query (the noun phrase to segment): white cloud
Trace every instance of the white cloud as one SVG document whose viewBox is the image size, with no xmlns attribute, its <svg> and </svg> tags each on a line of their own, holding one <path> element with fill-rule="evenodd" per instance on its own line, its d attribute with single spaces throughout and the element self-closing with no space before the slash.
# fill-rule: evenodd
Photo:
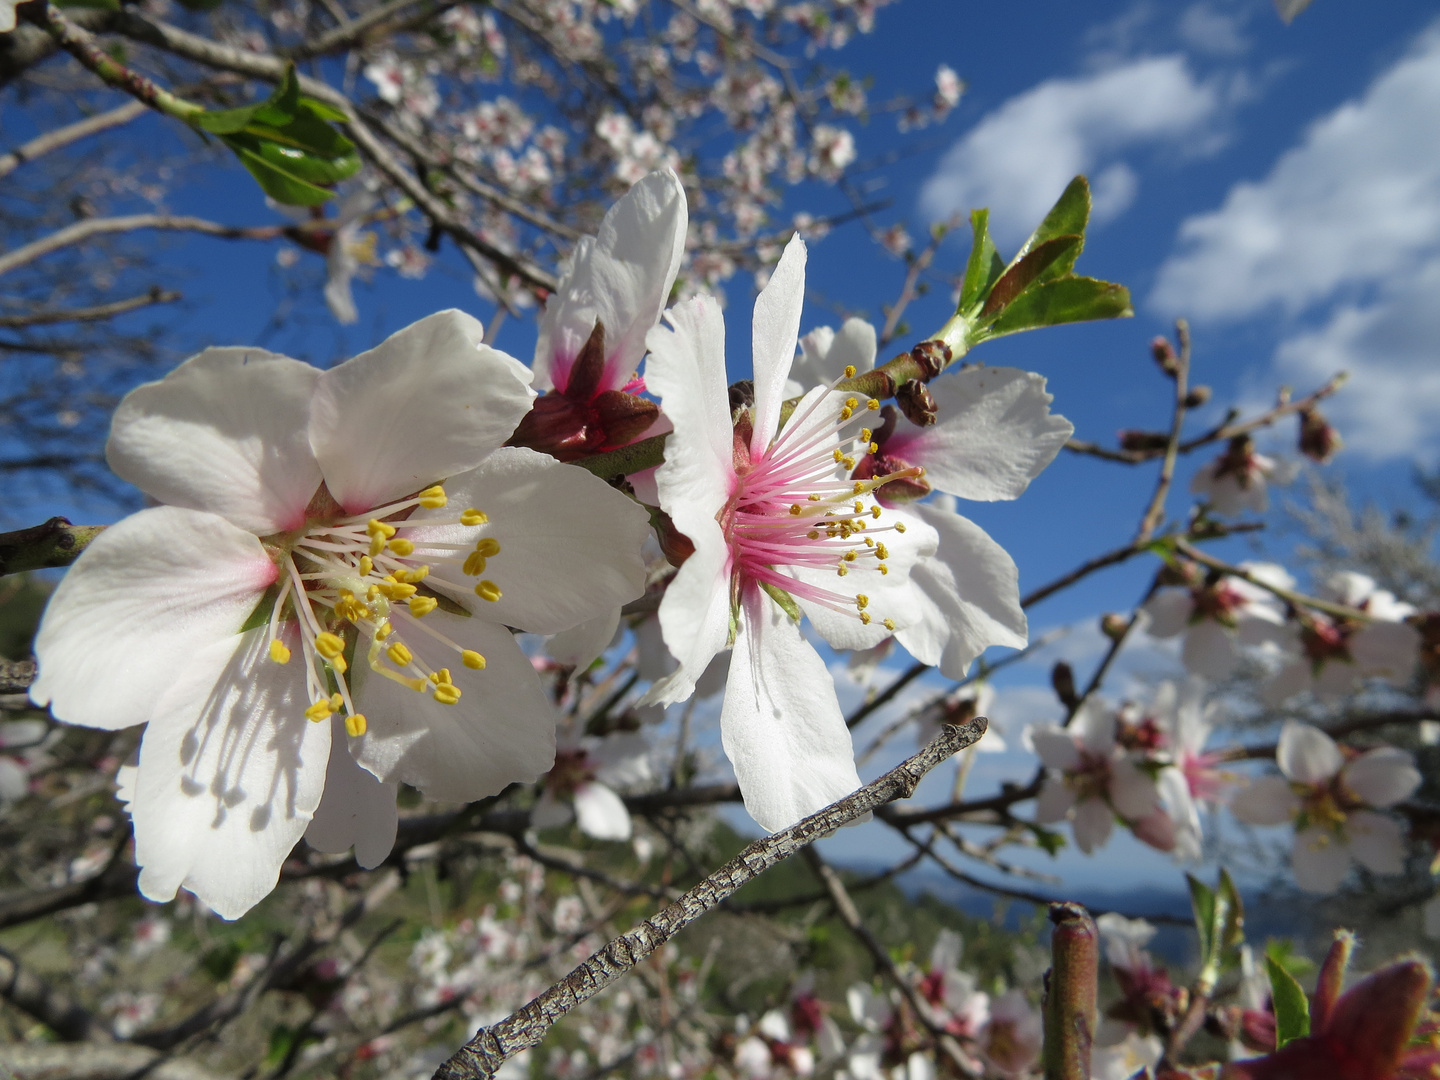
<svg viewBox="0 0 1440 1080">
<path fill-rule="evenodd" d="M 1177 29 L 1180 37 L 1188 45 L 1198 51 L 1217 56 L 1236 56 L 1250 49 L 1250 42 L 1243 32 L 1252 10 L 1248 7 L 1228 10 L 1215 3 L 1199 2 L 1191 5 L 1181 14 Z"/>
<path fill-rule="evenodd" d="M 1440 454 L 1440 301 L 1440 260 L 1438 256 L 1413 275 L 1407 274 L 1374 302 L 1338 305 L 1322 328 L 1289 338 L 1276 352 L 1276 366 L 1280 375 L 1308 389 L 1342 369 L 1351 373 L 1351 380 L 1325 409 L 1346 440 L 1347 447 L 1373 459 L 1420 456 L 1433 463 Z"/>
<path fill-rule="evenodd" d="M 1080 78 L 1048 80 L 1013 98 L 983 119 L 952 147 L 921 191 L 921 210 L 931 221 L 987 205 L 991 211 L 991 228 L 1008 247 L 1024 239 L 1076 173 L 1092 173 L 1096 221 L 1115 217 L 1133 201 L 1139 181 L 1121 154 L 1155 144 L 1214 144 L 1212 128 L 1225 102 L 1216 84 L 1198 80 L 1183 57 L 1173 55 L 1136 60 Z"/>
<path fill-rule="evenodd" d="M 1314 124 L 1298 145 L 1282 156 L 1265 180 L 1236 184 L 1218 210 L 1187 219 L 1181 226 L 1179 248 L 1160 271 L 1151 302 L 1162 311 L 1198 319 L 1238 319 L 1278 307 L 1293 314 L 1335 296 L 1342 289 L 1368 286 L 1418 268 L 1440 247 L 1440 29 L 1424 34 L 1414 50 L 1375 81 L 1360 100 L 1345 104 Z"/>
</svg>

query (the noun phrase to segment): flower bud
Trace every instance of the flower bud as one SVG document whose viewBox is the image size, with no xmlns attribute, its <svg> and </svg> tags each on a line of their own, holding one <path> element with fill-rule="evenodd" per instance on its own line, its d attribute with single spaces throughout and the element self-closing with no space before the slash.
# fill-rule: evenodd
<svg viewBox="0 0 1440 1080">
<path fill-rule="evenodd" d="M 1162 336 L 1158 336 L 1151 342 L 1151 352 L 1155 361 L 1164 372 L 1172 377 L 1176 376 L 1179 371 L 1179 361 L 1178 356 L 1169 340 Z"/>
<path fill-rule="evenodd" d="M 695 552 L 694 544 L 689 538 L 677 529 L 668 514 L 657 508 L 651 508 L 651 522 L 663 554 L 670 564 L 678 568 Z"/>
<path fill-rule="evenodd" d="M 1198 408 L 1208 403 L 1212 395 L 1211 387 L 1204 385 L 1198 385 L 1190 389 L 1185 399 L 1185 407 L 1191 409 Z"/>
<path fill-rule="evenodd" d="M 1052 668 L 1051 679 L 1052 685 L 1060 702 L 1068 709 L 1074 708 L 1078 701 L 1074 677 L 1073 668 L 1066 661 L 1059 661 Z"/>
<path fill-rule="evenodd" d="M 1322 464 L 1327 463 L 1344 444 L 1339 434 L 1318 409 L 1313 408 L 1300 411 L 1300 423 L 1298 447 L 1300 452 L 1315 462 Z"/>
<path fill-rule="evenodd" d="M 937 420 L 938 406 L 929 390 L 921 381 L 911 379 L 901 385 L 896 392 L 895 398 L 901 412 L 911 423 L 921 427 L 932 426 Z"/>
<path fill-rule="evenodd" d="M 910 357 L 921 369 L 920 381 L 928 381 L 938 375 L 952 359 L 952 352 L 949 346 L 941 340 L 928 340 L 918 344 L 911 350 Z"/>
<path fill-rule="evenodd" d="M 1104 635 L 1112 640 L 1119 640 L 1127 631 L 1131 621 L 1126 617 L 1116 613 L 1107 613 L 1100 619 L 1100 627 Z"/>
<path fill-rule="evenodd" d="M 1117 433 L 1120 449 L 1128 451 L 1154 451 L 1163 450 L 1168 442 L 1168 436 L 1163 433 L 1142 431 L 1127 429 L 1123 429 Z"/>
</svg>

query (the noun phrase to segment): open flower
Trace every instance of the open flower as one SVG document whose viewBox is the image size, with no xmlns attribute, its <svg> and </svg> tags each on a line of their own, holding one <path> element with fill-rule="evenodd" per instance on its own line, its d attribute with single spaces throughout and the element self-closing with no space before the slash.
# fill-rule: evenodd
<svg viewBox="0 0 1440 1080">
<path fill-rule="evenodd" d="M 829 671 L 798 626 L 802 611 L 830 644 L 848 648 L 872 647 L 912 618 L 917 604 L 908 574 L 916 559 L 935 551 L 935 532 L 921 522 L 886 513 L 873 493 L 896 477 L 845 479 L 855 460 L 848 450 L 870 439 L 863 425 L 879 406 L 822 386 L 807 393 L 781 429 L 784 388 L 795 352 L 804 288 L 805 244 L 793 238 L 756 303 L 754 323 L 754 406 L 732 423 L 725 377 L 724 324 L 718 303 L 703 295 L 680 303 L 650 335 L 647 379 L 675 427 L 656 477 L 662 507 L 695 549 L 672 580 L 658 611 L 665 643 L 680 665 L 646 695 L 651 702 L 668 704 L 688 697 L 713 657 L 733 641 L 734 649 L 721 716 L 722 742 L 752 817 L 768 830 L 782 829 L 858 787 L 851 742 Z"/>
<path fill-rule="evenodd" d="M 1144 819 L 1157 808 L 1159 797 L 1155 781 L 1137 766 L 1130 753 L 1116 741 L 1118 726 L 1115 712 L 1092 697 L 1082 704 L 1069 728 L 1049 725 L 1031 729 L 1029 740 L 1048 771 L 1036 800 L 1035 820 L 1043 825 L 1071 818 L 1076 845 L 1087 855 L 1109 840 L 1116 815 L 1132 823 Z"/>
<path fill-rule="evenodd" d="M 1333 893 L 1347 875 L 1353 860 L 1376 874 L 1397 874 L 1403 871 L 1404 832 L 1392 817 L 1375 812 L 1401 802 L 1417 789 L 1422 779 L 1409 752 L 1393 747 L 1379 747 L 1349 758 L 1329 735 L 1310 725 L 1289 721 L 1283 726 L 1275 758 L 1283 775 L 1259 778 L 1232 799 L 1231 810 L 1241 821 L 1262 826 L 1295 823 L 1292 869 L 1298 885 L 1309 892 Z"/>
<path fill-rule="evenodd" d="M 545 392 L 517 429 L 513 443 L 543 450 L 565 461 L 626 445 L 644 433 L 658 418 L 655 403 L 635 395 L 644 386 L 637 378 L 648 331 L 655 326 L 668 299 L 680 265 L 688 221 L 686 195 L 676 175 L 668 169 L 647 175 L 608 211 L 595 238 L 583 237 L 576 245 L 570 269 L 547 304 L 540 326 L 533 366 L 535 386 Z"/>
<path fill-rule="evenodd" d="M 134 824 L 142 893 L 166 901 L 183 885 L 226 918 L 236 918 L 273 889 L 281 863 L 302 834 L 324 852 L 355 846 L 360 864 L 373 867 L 388 854 L 395 834 L 394 790 L 401 781 L 445 800 L 474 800 L 546 771 L 554 754 L 554 716 L 534 670 L 507 627 L 552 634 L 640 593 L 645 512 L 589 474 L 525 449 L 500 447 L 533 397 L 523 365 L 482 344 L 482 327 L 467 315 L 452 310 L 428 317 L 329 372 L 260 349 L 212 348 L 127 396 L 117 410 L 107 450 L 112 469 L 163 505 L 132 515 L 96 538 L 56 589 L 36 638 L 40 669 L 31 696 L 65 722 L 113 730 L 148 722 L 136 767 L 121 778 Z"/>
<path fill-rule="evenodd" d="M 1207 498 L 1211 511 L 1222 516 L 1233 516 L 1247 510 L 1262 514 L 1268 507 L 1267 483 L 1286 484 L 1293 478 L 1294 470 L 1286 464 L 1256 452 L 1252 441 L 1247 434 L 1232 439 L 1225 452 L 1199 469 L 1192 479 L 1191 491 Z"/>
<path fill-rule="evenodd" d="M 1182 659 L 1190 673 L 1214 680 L 1226 679 L 1240 662 L 1242 646 L 1283 645 L 1293 639 L 1293 630 L 1286 624 L 1284 607 L 1273 593 L 1243 578 L 1225 575 L 1195 581 L 1192 585 L 1160 588 L 1142 608 L 1147 618 L 1146 629 L 1151 636 L 1163 639 L 1183 634 Z M 1285 589 L 1294 588 L 1295 581 L 1281 566 L 1263 563 L 1243 563 L 1239 566 L 1257 579 Z"/>
</svg>

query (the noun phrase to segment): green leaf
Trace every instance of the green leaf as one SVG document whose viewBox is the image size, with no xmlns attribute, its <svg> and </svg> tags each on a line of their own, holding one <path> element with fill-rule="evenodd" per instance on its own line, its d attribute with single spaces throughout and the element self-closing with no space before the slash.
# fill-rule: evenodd
<svg viewBox="0 0 1440 1080">
<path fill-rule="evenodd" d="M 1276 1046 L 1277 1050 L 1294 1040 L 1308 1035 L 1310 1028 L 1309 1003 L 1306 994 L 1298 982 L 1283 966 L 1267 955 L 1266 964 L 1271 987 L 1273 1005 L 1276 1018 Z"/>
<path fill-rule="evenodd" d="M 1315 970 L 1317 964 L 1298 950 L 1290 939 L 1267 939 L 1264 952 L 1266 957 L 1272 959 L 1297 978 Z"/>
<path fill-rule="evenodd" d="M 297 176 L 280 162 L 273 161 L 243 142 L 243 136 L 223 136 L 224 140 L 259 184 L 266 194 L 282 204 L 304 206 L 318 206 L 333 197 L 333 191 L 317 186 Z"/>
<path fill-rule="evenodd" d="M 980 313 L 982 319 L 997 313 L 1009 305 L 1029 288 L 1040 280 L 1060 262 L 1065 261 L 1068 267 L 1073 266 L 1075 254 L 1083 244 L 1083 238 L 1077 234 L 1069 234 L 1048 239 L 1011 265 L 995 283 L 988 295 Z"/>
<path fill-rule="evenodd" d="M 1243 902 L 1227 871 L 1222 868 L 1217 889 L 1213 890 L 1194 876 L 1187 874 L 1200 948 L 1200 963 L 1195 985 L 1207 995 L 1213 990 L 1222 970 L 1234 964 L 1238 949 L 1244 940 Z"/>
<path fill-rule="evenodd" d="M 1056 856 L 1067 844 L 1065 837 L 1060 833 L 1032 823 L 1025 823 L 1027 828 L 1033 836 L 1038 844 L 1046 853 L 1052 857 Z"/>
<path fill-rule="evenodd" d="M 790 618 L 793 622 L 800 623 L 803 614 L 793 596 L 786 591 L 770 583 L 762 582 L 761 587 L 771 598 Z"/>
<path fill-rule="evenodd" d="M 329 104 L 314 98 L 302 97 L 299 100 L 299 109 L 320 120 L 334 122 L 346 122 L 349 118 L 345 112 Z"/>
<path fill-rule="evenodd" d="M 1088 222 L 1091 206 L 1090 191 L 1087 178 L 1082 175 L 1074 177 L 1040 225 L 1017 253 L 1014 261 L 1018 261 L 1044 243 L 1056 237 L 1066 235 L 1077 235 L 1083 238 Z M 1068 265 L 1056 271 L 1056 277 L 1070 272 L 1080 252 L 1078 247 L 1070 259 Z"/>
<path fill-rule="evenodd" d="M 244 633 L 248 631 L 268 624 L 270 617 L 279 594 L 279 585 L 272 585 L 266 589 L 256 606 L 239 629 L 238 633 Z"/>
<path fill-rule="evenodd" d="M 990 326 L 980 331 L 978 341 L 1035 328 L 1085 321 L 1133 316 L 1128 290 L 1123 286 L 1086 277 L 1065 277 L 1034 285 L 1006 307 Z"/>
<path fill-rule="evenodd" d="M 306 145 L 306 139 L 296 136 L 294 125 L 283 130 L 272 130 L 251 125 L 241 132 L 220 137 L 234 150 L 246 149 L 287 172 L 311 184 L 332 185 L 353 175 L 359 168 L 359 159 L 352 146 L 340 136 L 343 146 L 336 153 Z M 333 134 L 333 130 L 317 121 L 311 121 Z"/>
<path fill-rule="evenodd" d="M 1200 955 L 1203 963 L 1213 951 L 1215 938 L 1214 930 L 1215 920 L 1216 896 L 1214 890 L 1194 876 L 1187 873 L 1186 877 L 1191 897 L 1193 913 L 1200 945 Z"/>
<path fill-rule="evenodd" d="M 300 95 L 299 86 L 294 64 L 287 65 L 280 82 L 270 96 L 256 111 L 255 120 L 260 123 L 275 126 L 283 126 L 294 120 L 297 114 Z"/>
<path fill-rule="evenodd" d="M 988 209 L 978 209 L 971 213 L 970 221 L 974 238 L 966 269 L 957 311 L 967 311 L 979 304 L 1004 271 L 1004 265 L 988 232 Z"/>
</svg>

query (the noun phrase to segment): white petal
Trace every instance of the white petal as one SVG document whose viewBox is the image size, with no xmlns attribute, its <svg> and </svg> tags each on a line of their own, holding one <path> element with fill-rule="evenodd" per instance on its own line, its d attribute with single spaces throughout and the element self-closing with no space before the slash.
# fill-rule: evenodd
<svg viewBox="0 0 1440 1080">
<path fill-rule="evenodd" d="M 320 372 L 310 365 L 260 349 L 212 347 L 191 358 L 160 381 L 147 383 L 127 394 L 116 410 L 105 454 L 112 470 L 159 502 L 219 514 L 241 528 L 262 535 L 296 528 L 304 522 L 304 509 L 320 484 L 320 467 L 311 454 L 306 430 L 310 404 Z"/>
<path fill-rule="evenodd" d="M 506 447 L 495 451 L 479 467 L 451 478 L 444 486 L 449 500 L 445 508 L 417 511 L 398 534 L 416 543 L 415 559 L 425 559 L 429 542 L 474 543 L 483 537 L 497 541 L 501 551 L 490 559 L 482 577 L 498 586 L 502 594 L 497 602 L 478 600 L 458 566 L 439 571 L 437 575 L 465 585 L 465 592 L 454 592 L 455 599 L 487 620 L 538 633 L 551 635 L 608 614 L 644 592 L 645 566 L 640 550 L 650 528 L 647 511 L 588 471 L 526 448 Z M 476 507 L 489 516 L 489 523 L 478 530 L 460 525 L 425 528 L 425 519 L 454 519 L 458 509 Z M 435 557 L 454 554 L 435 549 Z"/>
<path fill-rule="evenodd" d="M 620 605 L 553 637 L 546 643 L 546 653 L 559 664 L 584 669 L 589 667 L 609 646 L 616 639 L 621 613 Z"/>
<path fill-rule="evenodd" d="M 1339 771 L 1344 763 L 1342 752 L 1330 736 L 1314 726 L 1290 720 L 1283 725 L 1277 748 L 1276 761 L 1284 775 L 1295 782 L 1311 784 L 1325 783 Z"/>
<path fill-rule="evenodd" d="M 1358 607 L 1364 604 L 1377 587 L 1374 579 L 1366 575 L 1352 571 L 1339 571 L 1328 576 L 1323 583 L 1322 596 L 1353 607 Z"/>
<path fill-rule="evenodd" d="M 1113 828 L 1114 818 L 1111 808 L 1101 799 L 1089 798 L 1078 803 L 1075 809 L 1072 825 L 1075 842 L 1083 853 L 1089 854 L 1107 843 Z"/>
<path fill-rule="evenodd" d="M 1157 806 L 1159 797 L 1155 781 L 1128 758 L 1116 759 L 1112 764 L 1108 791 L 1113 806 L 1122 817 L 1132 821 L 1145 817 Z"/>
<path fill-rule="evenodd" d="M 772 832 L 788 826 L 857 789 L 860 783 L 853 759 L 853 748 L 827 667 L 796 625 L 756 588 L 743 598 L 742 630 L 737 638 L 721 715 L 722 745 L 733 766 L 749 814 L 764 828 Z"/>
<path fill-rule="evenodd" d="M 1046 392 L 1043 376 L 1013 368 L 976 366 L 940 377 L 928 385 L 938 407 L 938 423 L 923 429 L 904 424 L 887 445 L 887 452 L 926 468 L 926 480 L 939 490 L 970 500 L 991 501 L 1016 499 L 1031 481 L 1054 459 L 1074 430 L 1068 419 L 1048 412 L 1052 396 Z"/>
<path fill-rule="evenodd" d="M 652 173 L 637 183 L 606 213 L 594 242 L 576 245 L 571 270 L 547 304 L 537 342 L 534 365 L 535 385 L 541 389 L 568 383 L 570 364 L 591 335 L 596 319 L 604 324 L 606 363 L 599 390 L 619 390 L 640 366 L 648 330 L 658 322 L 676 277 L 684 247 L 688 218 L 686 195 L 675 173 L 667 169 Z"/>
<path fill-rule="evenodd" d="M 1108 755 L 1115 745 L 1118 721 L 1117 713 L 1097 696 L 1091 695 L 1082 702 L 1070 726 L 1085 748 L 1098 755 Z"/>
<path fill-rule="evenodd" d="M 910 573 L 929 603 L 924 620 L 897 633 L 897 640 L 920 659 L 914 645 L 938 652 L 939 669 L 949 679 L 963 679 L 971 662 L 993 644 L 1023 649 L 1028 640 L 1027 619 L 1019 604 L 1018 571 L 1010 555 L 983 530 L 968 519 L 927 503 L 907 508 L 934 528 L 940 540 L 935 555 L 916 566 Z"/>
<path fill-rule="evenodd" d="M 1271 826 L 1283 824 L 1291 820 L 1300 809 L 1300 799 L 1291 788 L 1289 781 L 1279 776 L 1266 776 L 1254 780 L 1245 788 L 1235 793 L 1230 803 L 1231 812 L 1240 821 L 1259 826 Z"/>
<path fill-rule="evenodd" d="M 1421 639 L 1416 629 L 1407 623 L 1378 621 L 1360 628 L 1348 641 L 1350 653 L 1366 675 L 1388 676 L 1402 680 L 1408 678 L 1416 666 Z"/>
<path fill-rule="evenodd" d="M 859 374 L 873 369 L 877 351 L 877 336 L 875 327 L 863 319 L 852 317 L 845 320 L 838 334 L 828 326 L 817 327 L 800 339 L 801 354 L 792 367 L 792 376 L 801 380 L 799 394 L 816 386 L 827 385 L 843 377 L 846 368 L 853 365 Z"/>
<path fill-rule="evenodd" d="M 1196 675 L 1216 681 L 1225 679 L 1234 669 L 1239 659 L 1232 633 L 1212 619 L 1204 619 L 1191 626 L 1185 636 L 1182 648 L 1182 658 L 1188 671 Z"/>
<path fill-rule="evenodd" d="M 1064 820 L 1075 805 L 1075 792 L 1059 776 L 1048 776 L 1044 779 L 1036 801 L 1034 820 L 1040 824 L 1049 824 Z"/>
<path fill-rule="evenodd" d="M 1266 704 L 1277 706 L 1297 695 L 1310 690 L 1313 684 L 1310 662 L 1306 659 L 1300 659 L 1284 665 L 1262 688 L 1262 699 Z"/>
<path fill-rule="evenodd" d="M 1341 780 L 1345 788 L 1360 800 L 1373 807 L 1382 808 L 1391 806 L 1409 797 L 1420 785 L 1423 776 L 1415 766 L 1413 755 L 1407 751 L 1393 747 L 1379 747 L 1368 751 L 1344 766 L 1341 775 Z"/>
<path fill-rule="evenodd" d="M 1079 763 L 1080 752 L 1072 732 L 1054 725 L 1031 727 L 1029 737 L 1033 750 L 1047 767 L 1061 771 L 1069 771 Z"/>
<path fill-rule="evenodd" d="M 516 360 L 483 344 L 483 327 L 475 319 L 453 309 L 431 315 L 395 333 L 378 346 L 320 375 L 310 413 L 309 440 L 332 495 L 348 513 L 360 513 L 472 468 L 510 436 L 535 395 L 528 385 L 530 372 Z"/>
<path fill-rule="evenodd" d="M 1149 619 L 1146 628 L 1147 633 L 1156 638 L 1167 638 L 1178 634 L 1189 625 L 1189 620 L 1194 610 L 1194 600 L 1189 590 L 1178 588 L 1165 588 L 1156 592 L 1143 608 Z"/>
<path fill-rule="evenodd" d="M 1325 828 L 1313 827 L 1296 832 L 1291 863 L 1297 885 L 1304 891 L 1320 894 L 1334 893 L 1348 874 L 1351 863 L 1351 855 L 1348 845 L 1340 841 Z"/>
<path fill-rule="evenodd" d="M 531 813 L 531 824 L 534 829 L 544 830 L 562 827 L 569 824 L 574 818 L 574 809 L 570 803 L 556 798 L 549 790 L 543 792 L 533 805 Z"/>
<path fill-rule="evenodd" d="M 343 720 L 338 715 L 331 718 L 331 740 L 323 797 L 305 834 L 306 843 L 322 853 L 339 853 L 354 848 L 356 861 L 362 868 L 370 869 L 382 863 L 392 851 L 397 832 L 398 820 L 396 799 L 398 784 L 381 781 L 356 763 L 351 753 Z"/>
<path fill-rule="evenodd" d="M 617 794 L 604 784 L 596 782 L 581 785 L 574 791 L 574 808 L 580 830 L 594 839 L 620 841 L 628 840 L 632 833 L 631 817 L 623 802 Z"/>
<path fill-rule="evenodd" d="M 1403 872 L 1405 851 L 1404 830 L 1397 821 L 1383 814 L 1361 810 L 1349 815 L 1345 826 L 1350 846 L 1350 854 L 1365 868 L 1376 874 L 1396 875 Z"/>
<path fill-rule="evenodd" d="M 672 579 L 659 606 L 658 617 L 666 647 L 678 662 L 678 666 L 667 676 L 655 682 L 641 700 L 642 704 L 666 705 L 689 698 L 718 653 L 725 648 L 730 626 L 729 582 L 730 578 L 730 552 L 722 540 L 703 549 L 699 546 Z"/>
<path fill-rule="evenodd" d="M 1325 662 L 1315 676 L 1311 688 L 1316 697 L 1326 700 L 1334 699 L 1351 691 L 1364 674 L 1356 664 L 1343 659 L 1332 659 Z"/>
<path fill-rule="evenodd" d="M 652 783 L 654 779 L 649 743 L 643 732 L 621 732 L 604 737 L 592 748 L 589 755 L 599 781 L 612 788 L 625 789 Z"/>
<path fill-rule="evenodd" d="M 757 298 L 754 310 L 752 349 L 754 397 L 754 420 L 751 443 L 751 456 L 757 458 L 769 447 L 778 430 L 785 385 L 795 355 L 804 295 L 806 246 L 797 232 L 788 243 L 767 284 Z"/>
<path fill-rule="evenodd" d="M 356 658 L 357 706 L 367 718 L 368 732 L 351 745 L 356 761 L 382 780 L 409 783 L 437 801 L 474 801 L 499 792 L 512 782 L 532 782 L 551 767 L 554 757 L 556 718 L 532 664 L 508 631 L 475 618 L 465 618 L 437 610 L 424 617 L 427 623 L 468 649 L 479 652 L 488 661 L 484 671 L 461 667 L 455 654 L 397 618 L 397 634 L 411 650 L 433 668 L 448 667 L 454 683 L 462 692 L 462 701 L 449 707 L 370 671 Z"/>
<path fill-rule="evenodd" d="M 282 864 L 304 832 L 323 794 L 331 728 L 307 721 L 304 676 L 299 664 L 277 665 L 268 659 L 266 630 L 258 628 L 206 649 L 224 655 L 218 684 L 211 665 L 197 665 L 175 671 L 173 687 L 157 701 L 153 718 L 143 737 L 131 813 L 134 820 L 140 891 L 152 900 L 169 900 L 182 885 L 226 919 L 238 918 L 273 890 Z"/>
<path fill-rule="evenodd" d="M 238 632 L 278 573 L 257 538 L 216 515 L 172 507 L 157 507 L 134 514 L 99 534 L 70 569 L 50 599 L 35 642 L 39 673 L 30 697 L 65 722 L 114 730 L 145 722 L 155 716 L 155 704 L 182 671 L 209 662 L 212 683 L 226 660 L 205 652 L 208 645 L 233 642 Z"/>
</svg>

